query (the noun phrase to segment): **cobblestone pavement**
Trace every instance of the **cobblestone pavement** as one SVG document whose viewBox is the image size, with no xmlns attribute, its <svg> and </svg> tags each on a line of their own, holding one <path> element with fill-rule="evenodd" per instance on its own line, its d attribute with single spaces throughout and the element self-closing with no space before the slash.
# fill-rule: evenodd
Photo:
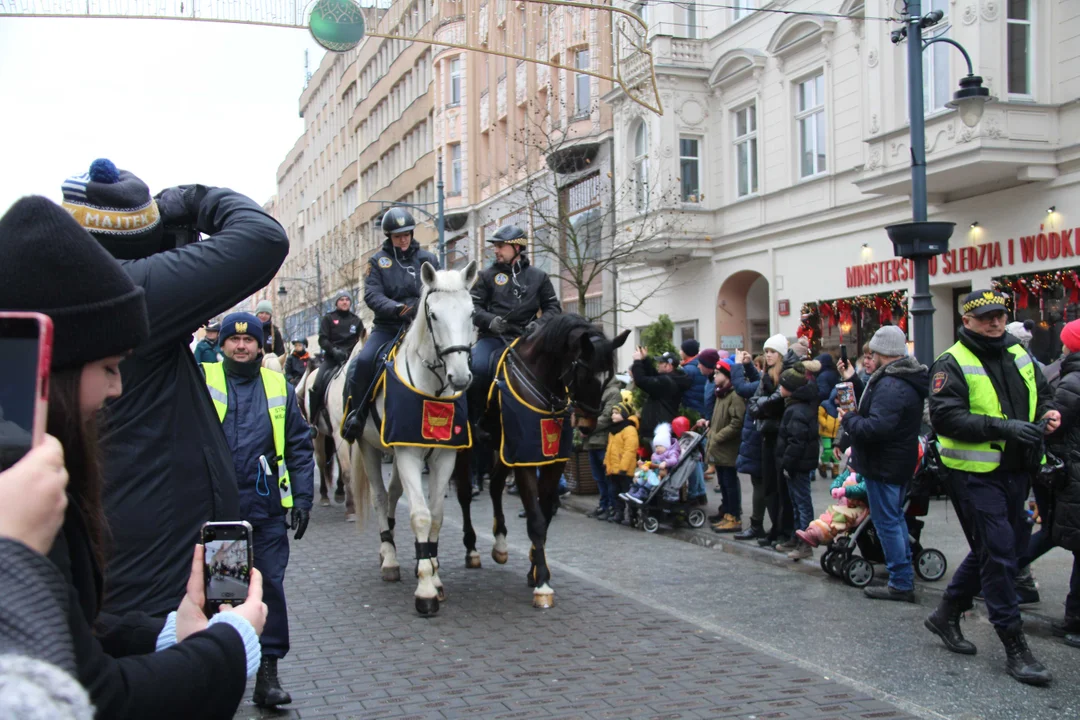
<svg viewBox="0 0 1080 720">
<path fill-rule="evenodd" d="M 557 606 L 549 611 L 533 610 L 526 580 L 528 542 L 517 498 L 507 498 L 510 562 L 502 567 L 490 560 L 491 500 L 477 497 L 472 510 L 484 568 L 465 570 L 458 505 L 450 496 L 440 546 L 441 576 L 450 597 L 435 618 L 421 619 L 413 609 L 414 582 L 384 583 L 378 578 L 377 529 L 345 524 L 341 506 L 314 509 L 311 528 L 302 542 L 293 542 L 287 581 L 293 649 L 280 666 L 283 683 L 295 702 L 281 713 L 261 711 L 250 704 L 251 686 L 237 717 L 367 718 L 546 717 L 619 718 L 925 718 L 1045 720 L 1080 717 L 1075 689 L 1080 681 L 1080 655 L 1053 639 L 1039 622 L 1028 623 L 1033 650 L 1056 674 L 1051 689 L 1023 687 L 1003 673 L 1003 652 L 984 615 L 974 613 L 964 622 L 965 633 L 980 647 L 977 657 L 954 656 L 921 627 L 926 606 L 875 602 L 820 573 L 794 572 L 790 564 L 771 564 L 593 520 L 565 509 L 553 520 L 548 546 Z M 407 509 L 403 501 L 397 514 L 403 570 L 412 567 Z"/>
<path fill-rule="evenodd" d="M 283 684 L 295 700 L 286 712 L 261 711 L 250 703 L 250 689 L 237 717 L 366 718 L 631 718 L 903 718 L 912 716 L 861 691 L 743 645 L 579 577 L 559 574 L 557 608 L 547 611 L 533 610 L 521 553 L 500 567 L 485 556 L 483 570 L 464 570 L 459 525 L 450 526 L 440 546 L 448 599 L 435 619 L 420 619 L 413 609 L 411 582 L 385 583 L 379 580 L 375 529 L 357 533 L 355 526 L 341 522 L 341 508 L 316 508 L 305 540 L 294 543 L 287 578 L 292 650 L 280 666 Z M 403 507 L 399 515 L 398 545 L 408 548 L 407 521 Z"/>
</svg>

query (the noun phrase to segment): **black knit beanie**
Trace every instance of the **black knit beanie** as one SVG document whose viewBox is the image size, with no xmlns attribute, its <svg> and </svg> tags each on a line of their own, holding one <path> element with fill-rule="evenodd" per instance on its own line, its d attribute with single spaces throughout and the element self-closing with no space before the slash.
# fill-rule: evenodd
<svg viewBox="0 0 1080 720">
<path fill-rule="evenodd" d="M 33 196 L 19 199 L 0 220 L 0 309 L 42 312 L 52 319 L 54 330 L 53 369 L 72 368 L 132 350 L 150 335 L 142 288 L 136 286 L 117 262 L 62 208 L 44 197 Z"/>
<path fill-rule="evenodd" d="M 151 197 L 148 185 L 129 171 L 119 170 L 109 159 L 97 159 L 91 165 L 88 173 L 68 178 L 62 185 L 63 205 L 79 224 L 84 228 L 117 259 L 137 259 L 153 255 L 161 249 L 163 238 L 163 227 L 157 202 Z"/>
</svg>

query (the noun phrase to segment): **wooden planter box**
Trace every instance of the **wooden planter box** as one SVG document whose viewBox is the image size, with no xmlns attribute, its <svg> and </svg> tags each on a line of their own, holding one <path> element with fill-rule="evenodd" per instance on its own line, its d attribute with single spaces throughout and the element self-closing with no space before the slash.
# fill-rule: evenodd
<svg viewBox="0 0 1080 720">
<path fill-rule="evenodd" d="M 599 491 L 591 470 L 587 450 L 575 450 L 566 463 L 564 469 L 564 474 L 566 478 L 568 487 L 573 494 L 582 495 L 597 495 Z"/>
</svg>

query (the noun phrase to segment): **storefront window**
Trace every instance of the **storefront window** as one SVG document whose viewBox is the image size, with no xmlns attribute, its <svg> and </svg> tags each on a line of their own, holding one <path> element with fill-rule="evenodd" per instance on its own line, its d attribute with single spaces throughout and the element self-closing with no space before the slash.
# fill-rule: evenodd
<svg viewBox="0 0 1080 720">
<path fill-rule="evenodd" d="M 862 345 L 868 342 L 876 330 L 885 325 L 898 325 L 906 334 L 909 321 L 906 291 L 901 290 L 876 294 L 855 296 L 830 300 L 822 300 L 804 304 L 801 313 L 801 323 L 797 334 L 810 340 L 811 353 L 815 355 L 822 352 L 836 352 L 841 345 L 847 345 L 848 356 L 854 358 L 860 354 Z"/>
<path fill-rule="evenodd" d="M 1029 348 L 1036 359 L 1045 364 L 1052 362 L 1061 355 L 1060 333 L 1065 324 L 1080 317 L 1080 266 L 1053 271 L 1001 277 L 994 280 L 994 287 L 1011 295 L 1013 299 L 1013 320 L 1034 322 L 1033 335 Z"/>
</svg>

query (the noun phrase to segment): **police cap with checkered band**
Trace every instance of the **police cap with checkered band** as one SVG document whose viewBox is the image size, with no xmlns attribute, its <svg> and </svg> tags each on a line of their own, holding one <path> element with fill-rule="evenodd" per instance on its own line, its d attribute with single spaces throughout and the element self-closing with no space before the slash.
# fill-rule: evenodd
<svg viewBox="0 0 1080 720">
<path fill-rule="evenodd" d="M 962 313 L 977 317 L 994 312 L 1007 312 L 1007 297 L 999 291 L 985 290 L 976 290 L 965 297 L 961 306 Z"/>
<path fill-rule="evenodd" d="M 487 241 L 492 244 L 502 243 L 521 246 L 523 247 L 527 245 L 527 237 L 525 232 L 519 227 L 513 224 L 509 224 L 502 227 Z"/>
</svg>

